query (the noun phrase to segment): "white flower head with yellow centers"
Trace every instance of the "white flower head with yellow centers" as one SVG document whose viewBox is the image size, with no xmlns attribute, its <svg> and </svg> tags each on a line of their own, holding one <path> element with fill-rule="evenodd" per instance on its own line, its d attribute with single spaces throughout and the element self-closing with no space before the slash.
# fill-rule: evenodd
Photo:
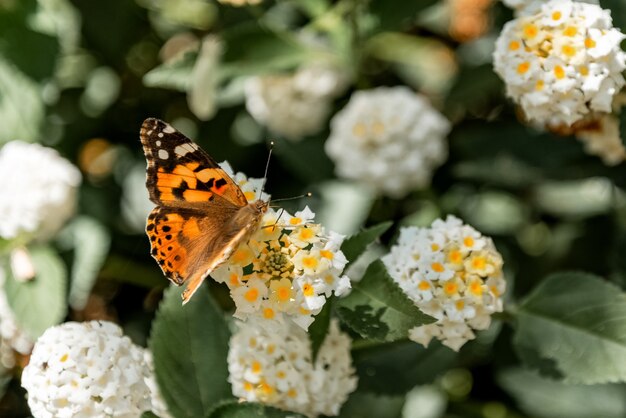
<svg viewBox="0 0 626 418">
<path fill-rule="evenodd" d="M 537 12 L 516 18 L 505 25 L 496 43 L 494 54 L 494 69 L 505 82 L 507 95 L 520 105 L 528 119 L 550 127 L 570 126 L 593 112 L 610 112 L 613 99 L 625 83 L 622 72 L 626 67 L 626 55 L 619 45 L 625 37 L 618 29 L 613 27 L 610 12 L 596 5 L 565 0 L 552 0 L 543 4 Z"/>
<path fill-rule="evenodd" d="M 541 11 L 542 6 L 546 3 L 546 0 L 501 0 L 505 5 L 515 11 L 515 16 L 517 17 L 531 15 L 535 14 Z M 598 0 L 578 0 L 578 1 L 586 3 L 594 4 L 598 4 Z"/>
<path fill-rule="evenodd" d="M 378 192 L 396 198 L 402 197 L 414 190 L 427 187 L 430 183 L 434 170 L 442 164 L 447 157 L 447 143 L 445 139 L 450 129 L 450 122 L 430 104 L 427 98 L 404 86 L 384 87 L 354 92 L 346 106 L 332 118 L 330 135 L 325 145 L 326 152 L 335 163 L 337 176 L 359 181 L 370 186 Z"/>
<path fill-rule="evenodd" d="M 32 415 L 37 418 L 81 416 L 86 417 L 138 417 L 145 411 L 153 410 L 163 417 L 169 417 L 156 383 L 151 358 L 142 347 L 133 344 L 118 325 L 105 321 L 69 322 L 47 329 L 35 344 L 29 363 L 24 369 L 21 381 L 28 394 L 28 402 Z"/>
<path fill-rule="evenodd" d="M 393 279 L 414 303 L 425 313 L 435 318 L 437 322 L 412 329 L 409 334 L 410 339 L 426 346 L 434 337 L 451 348 L 457 350 L 467 341 L 474 338 L 473 329 L 486 329 L 490 324 L 490 315 L 502 310 L 501 297 L 505 290 L 505 283 L 502 272 L 502 258 L 496 249 L 491 239 L 482 235 L 473 228 L 454 216 L 448 216 L 446 220 L 437 219 L 429 228 L 407 227 L 401 229 L 397 244 L 392 247 L 390 253 L 382 259 Z"/>
<path fill-rule="evenodd" d="M 315 361 L 312 360 L 311 344 L 305 331 L 292 323 L 281 327 L 273 327 L 266 321 L 256 318 L 244 323 L 239 323 L 238 330 L 231 339 L 228 357 L 229 381 L 232 386 L 233 395 L 243 401 L 259 402 L 303 414 L 310 417 L 316 417 L 321 414 L 329 416 L 338 414 L 349 393 L 356 389 L 357 380 L 350 353 L 351 339 L 340 331 L 337 322 L 333 320 Z"/>
<path fill-rule="evenodd" d="M 244 320 L 250 317 L 261 317 L 267 320 L 281 322 L 290 319 L 306 330 L 331 294 L 342 295 L 351 287 L 348 277 L 341 274 L 348 261 L 340 249 L 344 237 L 331 231 L 327 232 L 322 225 L 314 223 L 314 213 L 306 206 L 303 210 L 292 215 L 284 211 L 276 211 L 270 208 L 264 216 L 259 229 L 251 237 L 248 242 L 240 246 L 225 264 L 214 271 L 211 275 L 216 281 L 226 283 L 236 306 L 235 317 Z M 232 170 L 228 173 L 236 180 L 250 201 L 269 197 L 260 191 L 263 184 L 262 180 L 248 178 L 241 173 L 233 174 Z"/>
</svg>

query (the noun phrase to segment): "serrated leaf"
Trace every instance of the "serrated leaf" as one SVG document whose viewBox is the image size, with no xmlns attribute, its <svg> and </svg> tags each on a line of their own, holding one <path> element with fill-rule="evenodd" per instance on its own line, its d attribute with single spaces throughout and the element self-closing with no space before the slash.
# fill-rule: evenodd
<svg viewBox="0 0 626 418">
<path fill-rule="evenodd" d="M 354 235 L 347 238 L 343 243 L 341 247 L 341 250 L 344 254 L 350 263 L 356 260 L 366 249 L 369 245 L 377 239 L 391 227 L 392 223 L 391 221 L 387 221 L 366 229 Z"/>
<path fill-rule="evenodd" d="M 502 387 L 515 398 L 520 408 L 531 416 L 539 418 L 586 418 L 590 417 L 619 418 L 626 416 L 626 385 L 568 385 L 561 382 L 543 378 L 529 371 L 520 369 L 511 369 L 499 374 L 497 379 Z"/>
<path fill-rule="evenodd" d="M 566 382 L 590 384 L 626 381 L 626 299 L 626 295 L 617 287 L 591 274 L 569 272 L 554 274 L 543 281 L 521 304 L 517 313 L 517 326 L 514 342 L 517 346 L 533 349 L 541 359 L 553 361 L 557 370 L 563 375 Z"/>
<path fill-rule="evenodd" d="M 246 403 L 234 402 L 218 406 L 209 416 L 209 418 L 305 418 L 305 416 L 297 413 L 280 410 L 275 408 L 255 403 Z"/>
<path fill-rule="evenodd" d="M 67 313 L 66 295 L 67 275 L 66 268 L 59 256 L 49 247 L 40 246 L 28 249 L 35 272 L 35 277 L 31 280 L 23 282 L 18 281 L 13 278 L 8 278 L 5 282 L 5 289 L 8 301 L 18 323 L 33 340 L 37 339 L 47 328 L 59 324 L 65 317 Z"/>
<path fill-rule="evenodd" d="M 186 92 L 189 86 L 194 66 L 198 55 L 197 51 L 191 51 L 186 53 L 181 57 L 170 62 L 167 62 L 154 68 L 144 75 L 143 82 L 147 87 L 156 87 Z"/>
<path fill-rule="evenodd" d="M 311 342 L 311 346 L 313 362 L 315 362 L 320 348 L 324 341 L 329 329 L 331 317 L 332 305 L 335 298 L 329 298 L 320 312 L 316 315 L 313 323 L 309 326 L 308 330 L 309 338 Z"/>
<path fill-rule="evenodd" d="M 72 265 L 69 298 L 69 304 L 74 309 L 80 310 L 84 308 L 88 300 L 89 295 L 105 260 L 110 246 L 110 237 L 107 229 L 94 219 L 87 217 L 79 217 L 70 224 L 67 231 L 70 235 L 71 244 L 74 250 L 74 259 Z"/>
<path fill-rule="evenodd" d="M 171 413 L 177 418 L 190 418 L 207 417 L 213 408 L 221 401 L 232 397 L 230 385 L 228 381 L 227 356 L 230 333 L 222 314 L 210 296 L 207 286 L 203 286 L 186 306 L 181 305 L 182 288 L 172 287 L 167 289 L 153 324 L 149 344 L 154 357 L 155 370 L 157 381 Z"/>
<path fill-rule="evenodd" d="M 354 285 L 351 294 L 337 301 L 339 315 L 344 323 L 357 332 L 364 338 L 381 341 L 392 341 L 408 337 L 408 331 L 414 327 L 434 322 L 433 318 L 421 312 L 396 284 L 389 275 L 382 261 L 378 260 L 370 264 L 362 280 Z"/>
<path fill-rule="evenodd" d="M 382 394 L 393 394 L 402 395 L 415 386 L 432 382 L 435 378 L 454 365 L 459 354 L 435 341 L 426 348 L 412 341 L 400 341 L 389 344 L 383 344 L 367 347 L 355 347 L 352 352 L 353 360 L 359 379 L 359 390 Z"/>
</svg>

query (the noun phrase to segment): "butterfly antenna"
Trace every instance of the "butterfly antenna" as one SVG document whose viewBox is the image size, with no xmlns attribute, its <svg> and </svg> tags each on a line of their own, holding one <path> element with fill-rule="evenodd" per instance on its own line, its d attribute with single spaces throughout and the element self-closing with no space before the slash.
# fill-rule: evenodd
<svg viewBox="0 0 626 418">
<path fill-rule="evenodd" d="M 263 183 L 261 188 L 261 192 L 263 192 L 267 179 L 267 178 L 269 167 L 270 160 L 272 153 L 274 145 L 274 141 L 270 141 L 269 146 L 269 151 L 266 164 L 265 171 L 263 178 Z"/>
<path fill-rule="evenodd" d="M 303 198 L 306 197 L 312 197 L 312 193 L 311 192 L 307 192 L 307 193 L 302 195 L 293 197 L 277 199 L 273 199 L 272 202 L 272 203 L 281 201 L 285 201 Z"/>
</svg>

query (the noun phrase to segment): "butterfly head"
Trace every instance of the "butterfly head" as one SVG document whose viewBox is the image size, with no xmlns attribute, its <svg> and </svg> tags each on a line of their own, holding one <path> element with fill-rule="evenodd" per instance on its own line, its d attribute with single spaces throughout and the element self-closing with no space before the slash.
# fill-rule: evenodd
<svg viewBox="0 0 626 418">
<path fill-rule="evenodd" d="M 257 200 L 251 204 L 258 214 L 258 215 L 262 215 L 266 213 L 268 209 L 270 203 L 262 200 Z"/>
</svg>

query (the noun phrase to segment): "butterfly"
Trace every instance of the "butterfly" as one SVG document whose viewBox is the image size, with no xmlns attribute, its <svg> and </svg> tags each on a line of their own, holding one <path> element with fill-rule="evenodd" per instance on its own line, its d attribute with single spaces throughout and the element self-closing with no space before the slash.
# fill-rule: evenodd
<svg viewBox="0 0 626 418">
<path fill-rule="evenodd" d="M 177 285 L 187 285 L 182 294 L 183 304 L 187 303 L 208 275 L 229 259 L 233 252 L 259 228 L 261 221 L 269 206 L 268 202 L 260 200 L 249 203 L 236 182 L 218 165 L 216 161 L 191 140 L 164 121 L 149 117 L 141 124 L 140 137 L 147 162 L 147 177 L 146 184 L 151 201 L 157 205 L 148 216 L 146 230 L 151 246 L 151 253 L 168 279 Z"/>
</svg>

